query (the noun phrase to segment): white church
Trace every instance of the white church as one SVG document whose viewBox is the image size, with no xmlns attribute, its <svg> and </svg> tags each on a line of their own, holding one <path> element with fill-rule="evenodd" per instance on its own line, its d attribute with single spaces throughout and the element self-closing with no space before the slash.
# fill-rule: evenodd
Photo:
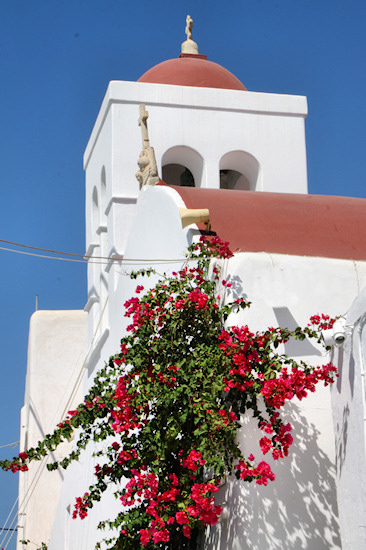
<svg viewBox="0 0 366 550">
<path fill-rule="evenodd" d="M 366 199 L 308 195 L 305 133 L 306 97 L 250 92 L 232 73 L 200 54 L 189 27 L 179 58 L 167 60 L 151 68 L 135 82 L 110 81 L 84 155 L 86 179 L 86 255 L 88 259 L 88 299 L 83 311 L 35 311 L 30 322 L 25 400 L 21 415 L 21 451 L 25 451 L 52 430 L 81 399 L 92 382 L 94 373 L 117 351 L 126 326 L 122 307 L 137 285 L 126 276 L 132 269 L 152 266 L 161 272 L 177 269 L 184 260 L 186 248 L 210 222 L 211 230 L 228 242 L 235 256 L 225 262 L 225 274 L 252 303 L 252 307 L 238 314 L 235 324 L 248 324 L 253 331 L 272 326 L 303 327 L 316 312 L 345 317 L 340 346 L 335 344 L 329 354 L 307 341 L 284 344 L 286 354 L 318 365 L 332 360 L 339 369 L 339 377 L 333 387 L 324 387 L 303 401 L 293 401 L 286 413 L 294 428 L 294 443 L 288 458 L 271 464 L 277 480 L 266 487 L 229 480 L 220 489 L 216 501 L 225 508 L 219 523 L 208 531 L 200 548 L 211 550 L 360 550 L 366 547 L 366 380 Z M 100 519 L 118 514 L 119 503 L 108 493 L 83 521 L 71 519 L 75 498 L 85 492 L 91 482 L 96 461 L 90 450 L 66 470 L 47 472 L 46 463 L 66 454 L 75 443 L 71 441 L 41 463 L 31 463 L 29 471 L 20 475 L 17 550 L 24 548 L 20 541 L 45 542 L 49 550 L 92 550 L 103 535 L 96 529 Z M 250 424 L 242 428 L 242 447 L 252 448 L 256 429 Z"/>
</svg>

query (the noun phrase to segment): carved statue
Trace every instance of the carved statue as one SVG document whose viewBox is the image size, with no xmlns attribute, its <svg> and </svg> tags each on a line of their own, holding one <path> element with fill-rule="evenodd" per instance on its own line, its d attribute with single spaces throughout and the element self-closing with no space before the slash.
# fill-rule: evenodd
<svg viewBox="0 0 366 550">
<path fill-rule="evenodd" d="M 142 138 L 142 149 L 138 161 L 139 170 L 136 174 L 136 177 L 140 184 L 140 189 L 143 187 L 155 185 L 159 180 L 159 179 L 155 155 L 153 147 L 151 148 L 148 134 L 147 121 L 149 115 L 144 104 L 140 104 L 140 116 L 138 120 L 138 123 L 141 128 Z"/>
<path fill-rule="evenodd" d="M 185 32 L 187 36 L 187 40 L 192 40 L 192 33 L 193 21 L 189 14 L 188 16 L 187 14 L 186 21 L 186 25 Z"/>
<path fill-rule="evenodd" d="M 187 36 L 187 40 L 186 41 L 182 43 L 181 50 L 182 54 L 186 54 L 195 55 L 199 54 L 198 47 L 198 46 L 192 39 L 192 33 L 193 21 L 189 14 L 188 16 L 187 14 L 186 21 L 186 25 L 185 32 Z"/>
</svg>

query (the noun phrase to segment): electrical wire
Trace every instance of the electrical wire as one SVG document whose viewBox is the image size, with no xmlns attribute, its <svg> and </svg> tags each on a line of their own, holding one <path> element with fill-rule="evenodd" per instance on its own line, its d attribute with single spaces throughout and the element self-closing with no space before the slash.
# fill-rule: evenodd
<svg viewBox="0 0 366 550">
<path fill-rule="evenodd" d="M 21 442 L 19 441 L 11 443 L 4 445 L 0 446 L 0 449 L 8 447 L 14 447 L 16 446 Z"/>
<path fill-rule="evenodd" d="M 86 367 L 87 362 L 93 348 L 93 345 L 105 312 L 109 297 L 107 297 L 101 314 L 90 345 L 86 356 L 84 360 L 78 376 L 74 384 L 74 386 L 64 408 L 63 412 L 61 416 L 61 420 L 63 419 L 71 404 L 80 386 L 82 380 L 82 376 Z"/>
<path fill-rule="evenodd" d="M 86 260 L 82 260 L 67 258 L 63 258 L 52 256 L 48 256 L 19 250 L 9 249 L 11 248 L 0 247 L 0 250 L 31 256 L 35 257 L 39 257 L 47 259 L 59 260 L 64 261 L 82 263 L 88 263 L 88 261 Z"/>
<path fill-rule="evenodd" d="M 22 501 L 19 505 L 18 509 L 15 513 L 12 522 L 9 524 L 11 529 L 17 521 L 19 516 L 19 515 L 23 514 L 21 510 L 25 508 L 27 505 L 38 483 L 42 473 L 45 465 L 48 461 L 51 455 L 46 455 L 41 461 L 39 466 L 25 495 Z M 2 550 L 6 550 L 8 545 L 12 538 L 15 531 L 8 531 L 3 539 L 0 543 Z M 13 510 L 19 498 L 19 495 L 13 506 L 12 510 Z M 20 527 L 18 523 L 15 527 Z M 7 536 L 8 540 L 6 541 Z"/>
<path fill-rule="evenodd" d="M 13 245 L 14 246 L 16 246 L 40 251 L 63 255 L 74 256 L 85 258 L 86 256 L 80 254 L 64 252 L 55 250 L 42 248 L 23 244 L 11 241 L 0 239 L 0 242 Z M 92 256 L 88 256 L 89 259 Z M 103 257 L 98 257 L 101 258 Z"/>
<path fill-rule="evenodd" d="M 0 250 L 38 257 L 49 259 L 55 259 L 63 261 L 69 261 L 83 263 L 88 263 L 89 260 L 105 260 L 105 262 L 90 262 L 93 263 L 102 263 L 103 265 L 108 264 L 111 262 L 124 262 L 139 263 L 148 263 L 152 264 L 159 263 L 172 263 L 181 262 L 183 258 L 175 259 L 140 259 L 116 257 L 112 257 L 88 255 L 79 254 L 60 251 L 27 245 L 11 241 L 0 239 L 0 242 L 20 247 L 59 255 L 76 257 L 81 259 L 62 258 L 58 257 L 39 254 L 16 250 L 4 247 L 0 247 Z"/>
<path fill-rule="evenodd" d="M 87 259 L 80 259 L 65 258 L 33 253 L 24 251 L 16 250 L 9 248 L 4 247 L 0 247 L 0 250 L 16 253 L 29 256 L 42 258 L 47 259 L 71 262 L 86 264 L 108 265 L 111 263 L 119 263 L 135 265 L 153 265 L 157 264 L 159 265 L 164 264 L 168 265 L 181 262 L 183 258 L 177 259 L 132 259 L 128 258 L 114 257 L 106 258 L 106 261 L 91 261 Z M 85 258 L 95 259 L 93 258 L 99 259 L 99 257 L 90 256 L 86 256 Z"/>
<path fill-rule="evenodd" d="M 6 529 L 5 525 L 6 526 L 8 521 L 12 514 L 14 509 L 18 502 L 19 498 L 19 496 L 18 496 L 15 501 L 10 511 L 0 532 L 0 536 Z M 0 544 L 1 548 L 2 547 L 6 538 L 7 534 L 7 532 Z M 11 529 L 13 525 L 14 519 L 8 528 L 9 529 Z M 18 511 L 16 511 L 15 520 L 18 516 Z"/>
</svg>

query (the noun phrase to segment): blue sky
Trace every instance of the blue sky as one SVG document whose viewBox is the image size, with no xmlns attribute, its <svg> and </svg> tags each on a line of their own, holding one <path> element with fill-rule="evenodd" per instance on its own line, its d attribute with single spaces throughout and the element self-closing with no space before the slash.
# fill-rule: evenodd
<svg viewBox="0 0 366 550">
<path fill-rule="evenodd" d="M 0 3 L 0 174 L 1 194 L 0 239 L 69 252 L 84 253 L 84 180 L 82 157 L 109 80 L 135 80 L 149 68 L 159 62 L 179 55 L 181 42 L 185 40 L 185 18 L 188 12 L 194 20 L 193 37 L 209 60 L 220 63 L 230 70 L 252 91 L 307 95 L 310 112 L 306 122 L 309 193 L 365 197 L 366 152 L 365 67 L 365 42 L 366 4 L 364 0 L 285 0 L 179 1 L 156 0 L 130 2 L 111 0 L 14 0 Z M 0 250 L 1 310 L 0 326 L 1 352 L 0 447 L 19 439 L 19 413 L 23 402 L 29 319 L 35 308 L 35 295 L 39 295 L 39 309 L 82 309 L 86 301 L 86 271 L 84 265 L 31 257 Z M 0 473 L 0 529 L 4 523 L 17 494 L 17 476 L 6 473 Z M 0 458 L 8 457 L 12 450 L 0 449 Z"/>
</svg>

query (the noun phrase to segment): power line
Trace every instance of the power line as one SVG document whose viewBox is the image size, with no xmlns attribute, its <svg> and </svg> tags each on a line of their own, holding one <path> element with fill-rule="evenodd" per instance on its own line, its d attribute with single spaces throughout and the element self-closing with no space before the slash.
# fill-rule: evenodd
<svg viewBox="0 0 366 550">
<path fill-rule="evenodd" d="M 16 446 L 21 442 L 19 441 L 11 443 L 4 445 L 0 446 L 0 449 L 7 447 L 14 447 Z"/>
<path fill-rule="evenodd" d="M 57 254 L 87 258 L 91 258 L 91 256 L 87 256 L 80 254 L 64 252 L 55 250 L 42 248 L 23 244 L 11 241 L 0 239 L 0 242 L 13 245 L 14 246 L 16 246 L 30 249 L 35 250 L 52 253 Z M 108 258 L 98 257 L 96 258 L 101 259 L 106 259 Z"/>
<path fill-rule="evenodd" d="M 86 260 L 80 260 L 68 258 L 62 258 L 54 256 L 48 256 L 19 250 L 9 249 L 11 248 L 0 247 L 0 250 L 31 256 L 35 257 L 39 257 L 47 259 L 59 260 L 64 261 L 82 263 L 88 263 L 88 261 Z M 100 262 L 91 262 L 94 263 L 102 263 Z"/>
<path fill-rule="evenodd" d="M 182 262 L 183 258 L 175 259 L 138 259 L 118 257 L 89 256 L 85 256 L 63 252 L 58 252 L 59 254 L 75 256 L 82 258 L 83 259 L 66 258 L 28 252 L 4 247 L 0 247 L 0 250 L 36 257 L 47 259 L 80 263 L 87 264 L 109 265 L 111 263 L 120 263 L 138 265 L 170 264 Z M 47 249 L 42 249 L 34 247 L 29 247 L 25 245 L 19 245 L 14 243 L 15 246 L 23 246 L 30 248 L 47 252 Z M 91 260 L 106 260 L 104 261 L 89 261 Z M 53 253 L 58 253 L 55 251 L 50 251 Z M 4 242 L 1 238 L 0 242 Z"/>
<path fill-rule="evenodd" d="M 13 519 L 10 524 L 10 528 L 7 528 L 7 530 L 4 526 L 0 531 L 0 536 L 6 530 L 11 531 L 11 529 L 14 523 L 18 518 L 18 511 L 16 511 L 14 516 Z M 5 521 L 5 525 L 7 525 L 9 520 L 10 519 L 14 509 L 17 504 L 19 500 L 19 496 L 18 496 L 15 501 Z M 6 533 L 1 542 L 1 546 L 2 548 L 4 544 L 7 537 Z M 11 539 L 13 535 L 13 532 L 11 532 L 8 542 L 10 542 Z"/>
<path fill-rule="evenodd" d="M 19 243 L 11 241 L 0 239 L 0 242 L 24 248 L 61 255 L 79 257 L 84 260 L 93 259 L 98 259 L 110 261 L 112 260 L 116 261 L 145 262 L 178 262 L 182 261 L 182 258 L 176 259 L 138 259 L 130 258 L 126 259 L 121 257 L 116 257 L 116 258 L 104 256 L 98 256 L 82 254 L 73 253 L 55 250 L 32 246 Z M 2 248 L 5 250 L 11 251 L 14 249 Z"/>
</svg>

